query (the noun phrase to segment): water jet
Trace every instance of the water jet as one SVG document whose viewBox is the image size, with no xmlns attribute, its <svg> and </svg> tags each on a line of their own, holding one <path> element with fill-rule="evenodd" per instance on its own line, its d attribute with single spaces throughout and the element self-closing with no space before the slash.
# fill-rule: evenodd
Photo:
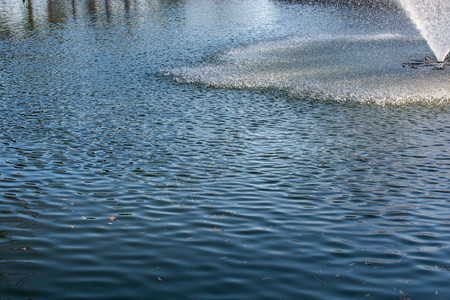
<svg viewBox="0 0 450 300">
<path fill-rule="evenodd" d="M 437 69 L 443 69 L 446 56 L 450 51 L 450 1 L 446 0 L 398 0 L 399 4 L 407 14 L 418 30 L 426 41 L 436 57 L 437 61 Z"/>
</svg>

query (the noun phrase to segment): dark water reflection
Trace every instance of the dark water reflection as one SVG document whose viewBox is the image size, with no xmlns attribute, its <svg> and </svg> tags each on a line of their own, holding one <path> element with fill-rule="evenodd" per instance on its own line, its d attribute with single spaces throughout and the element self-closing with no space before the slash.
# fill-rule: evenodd
<svg viewBox="0 0 450 300">
<path fill-rule="evenodd" d="M 449 107 L 446 103 L 419 103 L 396 106 L 382 106 L 307 99 L 276 89 L 220 89 L 198 84 L 179 84 L 161 71 L 215 62 L 217 53 L 263 41 L 299 35 L 342 34 L 357 32 L 414 34 L 414 30 L 398 12 L 380 9 L 358 18 L 359 9 L 278 1 L 28 1 L 0 0 L 0 296 L 6 299 L 102 298 L 107 299 L 240 299 L 245 298 L 266 299 L 383 298 L 445 299 L 449 293 L 450 142 Z M 395 26 L 387 29 L 376 14 L 396 20 Z M 419 37 L 408 47 L 426 49 Z"/>
</svg>

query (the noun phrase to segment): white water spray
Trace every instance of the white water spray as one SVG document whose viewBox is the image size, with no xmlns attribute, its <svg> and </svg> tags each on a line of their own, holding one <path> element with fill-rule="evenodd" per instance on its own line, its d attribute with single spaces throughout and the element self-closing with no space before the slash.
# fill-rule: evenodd
<svg viewBox="0 0 450 300">
<path fill-rule="evenodd" d="M 421 34 L 423 36 L 434 53 L 438 62 L 443 62 L 446 56 L 450 51 L 450 0 L 398 0 L 402 7 L 406 12 Z"/>
<path fill-rule="evenodd" d="M 392 28 L 392 32 L 381 32 L 376 27 L 372 32 L 372 20 L 364 20 L 358 23 L 361 18 L 358 10 L 354 10 L 349 24 L 347 5 L 342 8 L 334 5 L 315 11 L 307 11 L 311 15 L 302 28 L 316 27 L 315 21 L 325 14 L 330 14 L 330 19 L 326 23 L 336 17 L 336 22 L 353 26 L 358 24 L 364 29 L 356 34 L 352 29 L 349 33 L 344 29 L 325 26 L 313 31 L 248 44 L 225 50 L 199 64 L 163 71 L 163 73 L 172 76 L 176 81 L 184 83 L 199 83 L 220 88 L 273 90 L 282 91 L 293 98 L 341 101 L 350 101 L 383 105 L 401 105 L 411 103 L 450 104 L 450 67 L 448 60 L 437 65 L 434 59 L 426 59 L 422 61 L 414 61 L 410 64 L 411 68 L 405 68 L 401 63 L 405 58 L 405 53 L 417 53 L 417 43 L 423 39 L 415 34 L 397 34 L 397 28 Z M 436 31 L 426 35 L 431 37 L 433 49 L 442 61 L 449 49 L 448 20 L 441 20 Z M 373 15 L 375 25 L 384 20 L 395 25 L 400 14 L 374 10 Z M 449 5 L 444 3 L 450 0 L 420 0 L 441 3 L 439 7 L 448 9 Z M 418 51 L 426 51 L 426 45 L 421 44 Z M 443 70 L 439 72 L 432 71 L 438 68 Z M 420 65 L 427 66 L 418 71 Z M 435 16 L 429 12 L 425 16 Z M 410 4 L 419 0 L 410 0 Z M 430 31 L 435 29 L 429 26 Z"/>
<path fill-rule="evenodd" d="M 340 101 L 353 101 L 363 103 L 384 104 L 429 103 L 450 103 L 449 69 L 436 73 L 429 68 L 417 73 L 413 68 L 404 69 L 399 63 L 404 55 L 416 47 L 417 37 L 392 34 L 366 34 L 364 35 L 322 35 L 311 37 L 288 37 L 271 41 L 267 41 L 236 48 L 220 53 L 208 63 L 196 66 L 178 68 L 165 72 L 179 82 L 186 83 L 199 83 L 221 88 L 282 90 L 293 97 Z"/>
</svg>

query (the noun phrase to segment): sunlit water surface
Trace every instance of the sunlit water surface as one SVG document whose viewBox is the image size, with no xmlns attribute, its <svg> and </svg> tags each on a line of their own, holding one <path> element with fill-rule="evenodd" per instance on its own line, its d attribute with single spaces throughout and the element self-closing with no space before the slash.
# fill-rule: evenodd
<svg viewBox="0 0 450 300">
<path fill-rule="evenodd" d="M 401 63 L 433 54 L 405 15 L 394 7 L 305 4 L 282 1 L 256 0 L 216 1 L 211 0 L 159 1 L 30 1 L 0 0 L 0 299 L 447 299 L 450 292 L 450 75 L 449 71 L 404 68 Z"/>
</svg>

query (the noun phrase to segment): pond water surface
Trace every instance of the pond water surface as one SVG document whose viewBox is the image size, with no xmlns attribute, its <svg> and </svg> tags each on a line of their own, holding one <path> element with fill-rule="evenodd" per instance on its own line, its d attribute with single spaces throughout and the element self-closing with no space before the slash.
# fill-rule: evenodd
<svg viewBox="0 0 450 300">
<path fill-rule="evenodd" d="M 403 68 L 403 62 L 433 54 L 403 13 L 392 6 L 304 4 L 300 2 L 267 0 L 186 0 L 182 1 L 144 0 L 29 1 L 0 0 L 0 299 L 408 299 L 449 299 L 450 287 L 450 69 L 440 71 Z"/>
</svg>

